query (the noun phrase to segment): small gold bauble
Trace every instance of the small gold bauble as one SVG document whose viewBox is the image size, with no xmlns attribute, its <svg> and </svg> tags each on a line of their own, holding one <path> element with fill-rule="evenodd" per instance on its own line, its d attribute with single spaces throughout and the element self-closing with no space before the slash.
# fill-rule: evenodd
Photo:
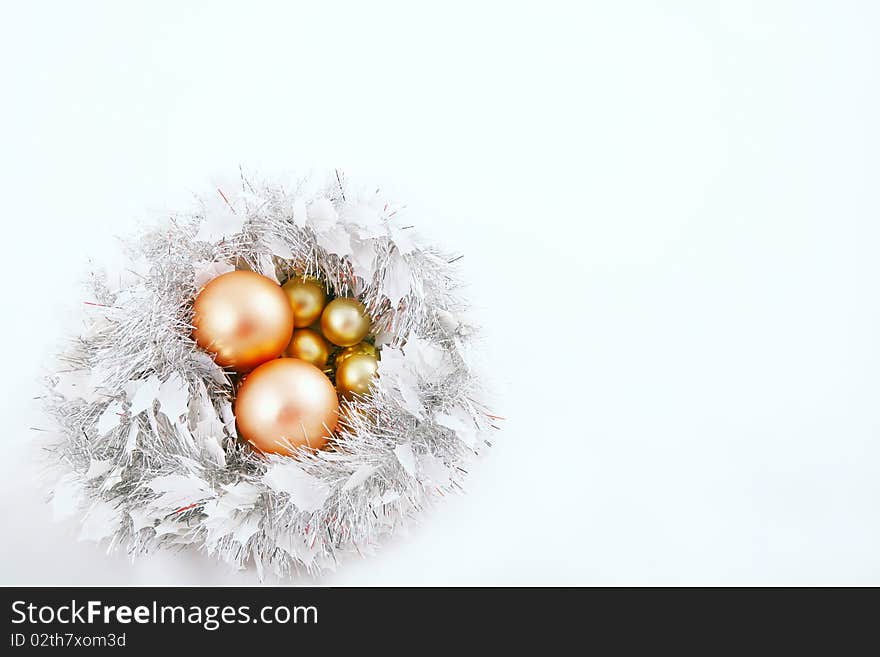
<svg viewBox="0 0 880 657">
<path fill-rule="evenodd" d="M 370 318 L 367 316 L 365 306 L 354 298 L 336 298 L 325 307 L 321 317 L 321 329 L 324 337 L 334 344 L 344 347 L 355 345 L 366 336 L 370 328 Z"/>
<path fill-rule="evenodd" d="M 349 355 L 342 364 L 338 365 L 336 372 L 336 384 L 337 390 L 343 398 L 350 399 L 356 394 L 363 395 L 369 392 L 370 383 L 376 375 L 378 370 L 378 364 L 375 356 L 363 353 Z"/>
<path fill-rule="evenodd" d="M 329 346 L 326 341 L 317 331 L 307 328 L 302 328 L 294 331 L 290 342 L 285 351 L 285 355 L 292 358 L 297 358 L 310 363 L 321 369 L 325 367 L 329 358 L 330 350 Z"/>
<path fill-rule="evenodd" d="M 335 362 L 336 368 L 351 356 L 357 354 L 365 354 L 378 358 L 378 351 L 375 346 L 367 342 L 361 342 L 352 346 L 346 347 L 336 355 Z"/>
<path fill-rule="evenodd" d="M 215 355 L 215 360 L 221 367 L 229 367 L 239 372 L 245 372 L 281 354 L 289 342 L 293 328 L 293 314 L 285 296 L 278 284 L 266 277 L 250 271 L 232 271 L 210 281 L 198 294 L 194 302 L 193 336 L 199 347 Z"/>
<path fill-rule="evenodd" d="M 327 443 L 338 423 L 338 398 L 331 382 L 318 368 L 300 359 L 282 358 L 262 364 L 247 376 L 238 391 L 234 405 L 234 412 L 239 434 L 260 451 L 293 456 L 299 446 L 319 449 Z"/>
<path fill-rule="evenodd" d="M 296 328 L 307 327 L 315 322 L 320 317 L 326 302 L 326 297 L 323 287 L 318 280 L 310 278 L 295 278 L 286 282 L 282 287 L 290 302 L 294 315 L 294 324 Z"/>
</svg>

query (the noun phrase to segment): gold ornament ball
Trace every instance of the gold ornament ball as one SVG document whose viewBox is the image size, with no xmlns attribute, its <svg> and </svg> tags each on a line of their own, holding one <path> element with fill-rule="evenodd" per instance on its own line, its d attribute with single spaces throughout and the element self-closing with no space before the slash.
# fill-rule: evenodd
<svg viewBox="0 0 880 657">
<path fill-rule="evenodd" d="M 245 372 L 281 354 L 289 343 L 293 329 L 293 313 L 286 296 L 279 285 L 265 276 L 249 271 L 232 271 L 213 279 L 198 294 L 194 302 L 193 337 L 200 348 L 216 354 L 214 359 L 221 367 L 228 367 L 240 372 Z"/>
<path fill-rule="evenodd" d="M 321 369 L 326 366 L 330 352 L 330 348 L 327 342 L 317 331 L 307 328 L 294 330 L 291 340 L 284 353 L 287 357 L 300 359 L 310 363 Z"/>
<path fill-rule="evenodd" d="M 363 353 L 349 355 L 336 369 L 336 384 L 337 390 L 343 398 L 350 399 L 356 394 L 364 395 L 369 392 L 370 383 L 376 375 L 378 370 L 378 364 L 375 356 Z"/>
<path fill-rule="evenodd" d="M 325 307 L 321 317 L 321 330 L 325 338 L 336 345 L 346 347 L 354 345 L 361 341 L 367 334 L 370 328 L 370 319 L 366 314 L 366 310 L 363 304 L 352 298 L 336 298 Z"/>
<path fill-rule="evenodd" d="M 294 324 L 297 328 L 310 326 L 320 317 L 326 302 L 326 297 L 323 287 L 319 281 L 309 278 L 295 278 L 286 282 L 282 287 L 289 300 L 294 316 Z"/>
<path fill-rule="evenodd" d="M 338 398 L 331 382 L 317 367 L 300 359 L 280 358 L 263 364 L 250 373 L 239 389 L 235 402 L 234 411 L 239 432 L 242 437 L 262 452 L 292 456 L 298 447 L 322 448 L 326 443 L 338 423 Z"/>
<path fill-rule="evenodd" d="M 344 348 L 336 355 L 335 364 L 337 367 L 343 363 L 351 356 L 357 354 L 366 354 L 378 358 L 378 351 L 375 346 L 367 342 L 360 342 L 358 344 Z"/>
</svg>

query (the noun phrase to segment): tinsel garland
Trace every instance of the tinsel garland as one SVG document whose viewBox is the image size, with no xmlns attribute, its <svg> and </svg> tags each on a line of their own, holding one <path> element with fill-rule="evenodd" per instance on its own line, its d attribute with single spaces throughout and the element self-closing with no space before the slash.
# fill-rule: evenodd
<svg viewBox="0 0 880 657">
<path fill-rule="evenodd" d="M 196 211 L 174 215 L 127 243 L 124 267 L 92 273 L 84 330 L 60 356 L 60 368 L 47 381 L 46 410 L 56 426 L 48 441 L 50 461 L 61 471 L 50 497 L 57 516 L 82 514 L 81 539 L 108 540 L 110 547 L 138 556 L 158 548 L 193 546 L 239 568 L 253 562 L 261 578 L 266 570 L 282 577 L 334 567 L 345 553 L 365 554 L 440 495 L 459 489 L 469 459 L 482 447 L 493 422 L 469 354 L 476 332 L 464 319 L 454 256 L 423 244 L 398 207 L 376 190 L 357 190 L 336 171 L 323 179 L 308 178 L 291 185 L 239 181 L 199 200 Z M 191 339 L 193 298 L 206 281 L 233 269 L 251 269 L 278 281 L 304 274 L 320 278 L 334 295 L 359 297 L 373 319 L 372 332 L 381 351 L 378 379 L 371 394 L 343 402 L 333 447 L 292 458 L 259 454 L 236 436 L 233 378 Z"/>
</svg>

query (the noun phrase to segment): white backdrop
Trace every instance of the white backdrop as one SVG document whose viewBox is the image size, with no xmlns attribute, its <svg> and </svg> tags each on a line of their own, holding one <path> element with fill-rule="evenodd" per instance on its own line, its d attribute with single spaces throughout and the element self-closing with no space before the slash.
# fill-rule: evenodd
<svg viewBox="0 0 880 657">
<path fill-rule="evenodd" d="M 452 499 L 370 559 L 350 561 L 323 584 L 880 584 L 880 302 L 880 259 L 878 5 L 872 2 L 693 2 L 500 3 L 258 3 L 19 3 L 7 7 L 0 25 L 0 199 L 3 281 L 0 495 L 0 584 L 252 583 L 254 571 L 232 572 L 195 554 L 160 554 L 135 564 L 98 546 L 76 542 L 77 523 L 52 524 L 29 442 L 42 420 L 33 402 L 45 357 L 64 334 L 83 300 L 77 285 L 90 256 L 101 260 L 148 211 L 174 205 L 216 173 L 243 167 L 266 174 L 339 166 L 352 178 L 385 180 L 422 213 L 421 229 L 463 254 L 498 391 L 498 413 L 508 418 L 493 450 L 474 467 L 466 497 Z"/>
</svg>

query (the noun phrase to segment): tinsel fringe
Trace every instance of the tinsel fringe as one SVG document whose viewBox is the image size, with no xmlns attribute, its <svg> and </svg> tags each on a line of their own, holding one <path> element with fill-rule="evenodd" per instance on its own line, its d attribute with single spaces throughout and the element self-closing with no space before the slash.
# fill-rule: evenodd
<svg viewBox="0 0 880 657">
<path fill-rule="evenodd" d="M 453 256 L 422 244 L 399 210 L 377 191 L 359 192 L 335 171 L 325 180 L 305 179 L 292 186 L 253 183 L 244 178 L 199 201 L 198 211 L 174 216 L 127 243 L 127 265 L 92 274 L 84 330 L 60 356 L 61 368 L 49 378 L 46 408 L 58 429 L 49 440 L 51 461 L 61 469 L 51 500 L 57 515 L 82 514 L 82 539 L 104 540 L 136 557 L 158 548 L 191 545 L 239 568 L 253 561 L 261 577 L 266 569 L 282 577 L 334 567 L 345 553 L 367 553 L 439 495 L 458 489 L 468 461 L 485 443 L 483 435 L 494 426 L 468 352 L 476 333 L 464 320 Z M 233 382 L 191 339 L 192 302 L 201 284 L 232 268 L 249 268 L 282 282 L 295 274 L 321 277 L 335 296 L 356 296 L 366 304 L 381 353 L 379 377 L 372 394 L 343 404 L 335 447 L 293 458 L 259 456 L 237 438 L 232 410 Z"/>
</svg>

